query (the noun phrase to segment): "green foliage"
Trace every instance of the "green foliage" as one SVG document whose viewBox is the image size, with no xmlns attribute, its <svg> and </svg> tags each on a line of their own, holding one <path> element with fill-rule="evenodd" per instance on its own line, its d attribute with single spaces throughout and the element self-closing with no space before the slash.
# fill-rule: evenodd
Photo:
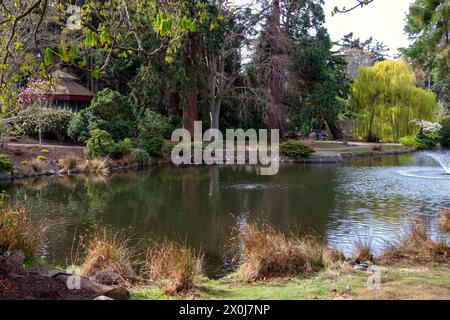
<svg viewBox="0 0 450 320">
<path fill-rule="evenodd" d="M 415 135 L 406 136 L 401 138 L 400 141 L 401 144 L 408 147 L 414 147 L 420 150 L 425 150 L 434 149 L 438 144 L 440 139 L 440 135 L 437 133 L 431 133 L 427 134 L 421 133 L 419 133 Z"/>
<path fill-rule="evenodd" d="M 437 109 L 435 95 L 431 92 L 415 87 L 415 76 L 404 61 L 387 61 L 378 62 L 372 67 L 361 68 L 359 74 L 352 87 L 351 102 L 352 107 L 355 112 L 365 116 L 358 120 L 357 132 L 359 136 L 368 141 L 378 139 L 385 141 L 398 141 L 401 137 L 417 133 L 418 130 L 410 125 L 411 121 L 415 119 L 426 120 L 433 120 Z"/>
<path fill-rule="evenodd" d="M 409 147 L 417 147 L 416 138 L 416 136 L 414 135 L 411 135 L 407 136 L 400 138 L 399 142 L 403 145 Z"/>
<path fill-rule="evenodd" d="M 95 129 L 90 132 L 90 137 L 87 142 L 87 149 L 90 156 L 96 157 L 100 157 L 109 155 L 115 143 L 108 132 L 100 129 Z"/>
<path fill-rule="evenodd" d="M 450 2 L 447 0 L 416 0 L 410 5 L 406 20 L 405 31 L 413 41 L 410 47 L 406 49 L 403 53 L 421 67 L 425 67 L 428 71 L 432 71 L 432 73 L 437 80 L 441 80 L 448 77 L 450 70 L 450 26 Z"/>
<path fill-rule="evenodd" d="M 341 105 L 335 100 L 341 90 L 344 97 L 349 89 L 345 88 L 345 77 L 340 77 L 342 70 L 341 65 L 345 66 L 345 61 L 343 61 L 337 56 L 333 56 L 330 50 L 332 46 L 330 38 L 325 29 L 318 27 L 318 31 L 313 37 L 309 35 L 305 35 L 298 40 L 292 57 L 295 73 L 299 75 L 303 84 L 297 88 L 296 97 L 295 110 L 292 116 L 292 120 L 291 125 L 292 129 L 297 128 L 302 132 L 307 133 L 312 128 L 320 128 L 325 120 L 331 123 L 336 122 L 339 111 Z M 344 83 L 338 84 L 336 80 L 338 76 Z"/>
<path fill-rule="evenodd" d="M 3 147 L 6 137 L 7 139 L 12 132 L 12 130 L 11 125 L 6 123 L 3 119 L 0 119 L 0 143 L 2 147 Z"/>
<path fill-rule="evenodd" d="M 131 152 L 132 144 L 130 139 L 128 138 L 114 144 L 111 149 L 109 153 L 112 159 L 121 159 L 125 156 L 129 155 Z"/>
<path fill-rule="evenodd" d="M 441 138 L 440 142 L 443 147 L 450 147 L 450 117 L 448 117 L 441 122 L 442 128 L 440 132 Z"/>
<path fill-rule="evenodd" d="M 8 173 L 13 171 L 14 167 L 13 162 L 4 155 L 2 154 L 0 154 L 0 173 Z"/>
<path fill-rule="evenodd" d="M 100 129 L 106 131 L 111 135 L 113 139 L 117 141 L 133 135 L 135 124 L 134 126 L 135 119 L 132 106 L 129 100 L 124 96 L 117 92 L 110 89 L 104 89 L 98 93 L 96 97 L 92 101 L 90 106 L 72 117 L 68 126 L 68 134 L 73 140 L 83 142 L 89 138 L 89 132 L 94 129 Z"/>
<path fill-rule="evenodd" d="M 41 127 L 43 135 L 48 138 L 55 138 L 60 141 L 62 141 L 67 138 L 67 130 L 72 114 L 70 111 L 64 109 L 32 107 L 19 112 L 13 119 L 13 124 L 16 129 L 27 135 L 34 136 L 38 134 L 39 127 Z"/>
<path fill-rule="evenodd" d="M 168 118 L 155 111 L 149 109 L 145 111 L 145 115 L 142 124 L 144 129 L 157 133 L 161 134 L 165 138 L 170 139 L 173 129 Z"/>
<path fill-rule="evenodd" d="M 165 136 L 169 137 L 171 134 L 171 126 L 168 118 L 163 116 L 155 111 L 150 110 L 146 110 L 144 118 L 142 122 L 142 128 L 139 135 L 138 140 L 138 144 L 139 148 L 145 150 L 149 156 L 154 157 L 159 157 L 163 155 L 164 149 L 164 142 L 163 137 Z"/>
<path fill-rule="evenodd" d="M 151 159 L 147 151 L 142 149 L 136 149 L 135 154 L 136 158 L 136 162 L 139 166 L 143 167 L 148 165 L 150 163 Z"/>
<path fill-rule="evenodd" d="M 423 73 L 424 82 L 431 84 L 431 88 L 436 94 L 439 101 L 443 103 L 446 108 L 450 110 L 450 5 L 450 1 L 446 0 L 416 0 L 410 5 L 406 20 L 405 31 L 412 41 L 410 46 L 401 52 L 409 59 L 416 69 Z"/>
<path fill-rule="evenodd" d="M 115 140 L 120 140 L 130 136 L 133 132 L 135 119 L 132 106 L 128 99 L 117 92 L 110 89 L 104 89 L 97 94 L 92 101 L 90 107 L 86 109 L 89 112 L 95 117 L 102 120 L 102 123 L 99 123 L 99 128 L 103 130 L 108 131 Z"/>
<path fill-rule="evenodd" d="M 130 154 L 132 148 L 132 144 L 131 139 L 127 138 L 119 142 L 115 143 L 110 134 L 106 131 L 99 129 L 95 129 L 90 132 L 90 137 L 87 142 L 87 146 L 88 154 L 93 157 L 98 157 L 109 156 L 113 159 L 120 159 Z"/>
<path fill-rule="evenodd" d="M 299 158 L 304 157 L 310 154 L 315 152 L 315 150 L 311 147 L 299 141 L 295 140 L 289 140 L 280 144 L 280 149 L 281 153 L 291 158 Z"/>
<path fill-rule="evenodd" d="M 99 128 L 100 125 L 103 124 L 103 120 L 96 117 L 89 111 L 85 110 L 73 114 L 70 119 L 67 131 L 68 136 L 73 140 L 79 142 L 84 142 L 88 140 L 90 135 L 89 132 L 95 129 Z"/>
<path fill-rule="evenodd" d="M 142 129 L 139 135 L 138 142 L 138 147 L 144 150 L 152 157 L 159 157 L 163 155 L 164 141 L 162 137 L 161 133 L 156 130 L 152 130 Z"/>
</svg>

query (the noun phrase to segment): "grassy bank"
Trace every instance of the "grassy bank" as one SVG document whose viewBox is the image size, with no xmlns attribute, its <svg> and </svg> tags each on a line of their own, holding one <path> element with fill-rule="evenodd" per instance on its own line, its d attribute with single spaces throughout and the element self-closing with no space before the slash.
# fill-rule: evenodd
<svg viewBox="0 0 450 320">
<path fill-rule="evenodd" d="M 381 273 L 381 289 L 373 289 L 367 288 L 367 280 L 371 274 L 345 267 L 334 270 L 325 270 L 306 277 L 282 278 L 248 284 L 238 281 L 234 275 L 218 280 L 212 280 L 202 277 L 198 277 L 196 290 L 185 295 L 171 296 L 165 295 L 163 291 L 157 287 L 150 287 L 143 289 L 135 289 L 132 294 L 132 299 L 142 300 L 149 299 L 204 299 L 208 300 L 221 299 L 241 300 L 252 299 L 274 300 L 347 299 L 450 299 L 450 265 L 420 265 L 396 264 L 385 268 Z"/>
<path fill-rule="evenodd" d="M 236 263 L 236 272 L 221 279 L 209 279 L 203 275 L 203 253 L 193 250 L 186 242 L 180 243 L 164 239 L 155 240 L 147 239 L 134 246 L 126 231 L 112 232 L 99 227 L 89 236 L 80 238 L 75 251 L 74 263 L 80 266 L 80 275 L 102 285 L 126 287 L 133 293 L 132 299 L 282 299 L 286 300 L 309 299 L 448 299 L 450 295 L 450 247 L 443 237 L 431 237 L 423 221 L 413 220 L 403 232 L 392 236 L 391 241 L 385 243 L 385 251 L 375 257 L 372 245 L 373 239 L 355 239 L 353 255 L 346 258 L 342 253 L 329 247 L 320 239 L 310 235 L 285 234 L 271 226 L 263 223 L 250 222 L 234 231 L 230 238 L 229 252 Z M 39 230 L 33 227 L 26 210 L 17 206 L 2 206 L 0 213 L 0 288 L 0 298 L 17 298 L 30 297 L 38 299 L 49 295 L 48 285 L 57 286 L 59 299 L 71 295 L 66 285 L 52 283 L 48 277 L 37 278 L 33 273 L 23 268 L 25 261 L 35 262 Z M 440 213 L 441 223 L 446 221 L 448 214 L 446 209 Z M 16 269 L 22 273 L 20 278 L 15 277 Z M 8 267 L 15 261 L 15 270 Z M 80 298 L 92 298 L 88 295 Z"/>
</svg>

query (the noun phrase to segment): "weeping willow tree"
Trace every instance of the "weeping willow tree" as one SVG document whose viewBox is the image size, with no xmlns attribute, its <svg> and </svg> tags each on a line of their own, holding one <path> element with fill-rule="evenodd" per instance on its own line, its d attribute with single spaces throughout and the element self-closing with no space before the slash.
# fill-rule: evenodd
<svg viewBox="0 0 450 320">
<path fill-rule="evenodd" d="M 416 133 L 419 129 L 409 124 L 415 119 L 433 121 L 435 116 L 437 107 L 435 95 L 429 91 L 416 87 L 416 79 L 412 71 L 403 60 L 393 61 L 388 60 L 376 63 L 373 67 L 364 67 L 360 69 L 359 74 L 352 87 L 351 104 L 355 111 L 361 115 L 357 122 L 357 135 L 368 141 L 398 141 L 401 137 Z"/>
</svg>

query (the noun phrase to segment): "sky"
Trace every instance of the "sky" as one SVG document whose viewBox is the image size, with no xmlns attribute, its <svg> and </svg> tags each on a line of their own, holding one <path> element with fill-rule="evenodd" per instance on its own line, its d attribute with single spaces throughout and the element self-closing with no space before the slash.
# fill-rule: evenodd
<svg viewBox="0 0 450 320">
<path fill-rule="evenodd" d="M 344 6 L 349 7 L 357 1 L 354 0 L 325 0 L 326 26 L 333 42 L 341 39 L 343 35 L 353 32 L 355 38 L 361 38 L 361 40 L 365 40 L 372 36 L 375 39 L 386 44 L 390 51 L 390 55 L 397 53 L 399 48 L 408 46 L 409 42 L 407 36 L 403 33 L 404 24 L 404 20 L 409 7 L 413 0 L 376 0 L 365 7 L 356 9 L 351 12 L 332 16 L 331 12 L 335 6 L 343 7 Z"/>
</svg>

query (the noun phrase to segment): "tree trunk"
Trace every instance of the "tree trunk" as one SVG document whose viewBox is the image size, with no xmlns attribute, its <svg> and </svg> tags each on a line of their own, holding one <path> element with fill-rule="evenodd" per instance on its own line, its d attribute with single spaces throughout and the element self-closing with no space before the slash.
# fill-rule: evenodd
<svg viewBox="0 0 450 320">
<path fill-rule="evenodd" d="M 217 124 L 218 113 L 216 109 L 216 98 L 217 89 L 216 91 L 217 71 L 217 65 L 218 57 L 216 56 L 212 56 L 214 57 L 210 57 L 209 64 L 209 74 L 208 79 L 209 95 L 209 99 L 211 119 L 211 128 L 214 129 L 218 129 L 218 122 Z"/>
<path fill-rule="evenodd" d="M 222 97 L 218 97 L 215 102 L 215 103 L 212 107 L 212 113 L 211 111 L 212 117 L 212 121 L 211 128 L 215 129 L 219 129 L 220 125 L 220 110 L 222 101 Z"/>
<path fill-rule="evenodd" d="M 226 83 L 227 79 L 225 72 L 225 52 L 224 47 L 222 47 L 218 56 L 214 56 L 209 59 L 210 63 L 209 70 L 210 70 L 208 80 L 210 104 L 211 122 L 211 129 L 219 129 L 220 121 L 220 113 L 221 105 L 223 98 L 225 87 L 231 85 L 230 83 Z M 221 75 L 218 79 L 217 74 Z"/>
<path fill-rule="evenodd" d="M 167 99 L 167 108 L 168 116 L 176 116 L 177 113 L 176 102 L 175 90 L 169 85 L 166 89 Z"/>
<path fill-rule="evenodd" d="M 339 139 L 343 139 L 344 135 L 344 133 L 340 130 L 338 128 L 334 122 L 332 121 L 327 121 L 327 124 L 333 137 L 333 139 L 337 140 Z"/>
<path fill-rule="evenodd" d="M 269 73 L 269 102 L 268 125 L 269 129 L 279 129 L 281 139 L 283 139 L 285 130 L 284 108 L 283 101 L 283 81 L 282 54 L 282 50 L 280 42 L 282 34 L 281 35 L 280 25 L 281 13 L 279 0 L 273 0 L 272 7 L 272 15 L 269 24 L 268 32 L 271 50 L 271 60 L 272 60 Z"/>
<path fill-rule="evenodd" d="M 190 34 L 188 42 L 183 51 L 185 71 L 187 76 L 186 78 L 187 84 L 185 87 L 185 106 L 183 112 L 183 128 L 189 131 L 193 136 L 194 130 L 194 122 L 198 120 L 198 97 L 197 75 L 198 75 L 196 62 L 198 53 L 197 42 L 197 38 L 195 34 Z"/>
</svg>

